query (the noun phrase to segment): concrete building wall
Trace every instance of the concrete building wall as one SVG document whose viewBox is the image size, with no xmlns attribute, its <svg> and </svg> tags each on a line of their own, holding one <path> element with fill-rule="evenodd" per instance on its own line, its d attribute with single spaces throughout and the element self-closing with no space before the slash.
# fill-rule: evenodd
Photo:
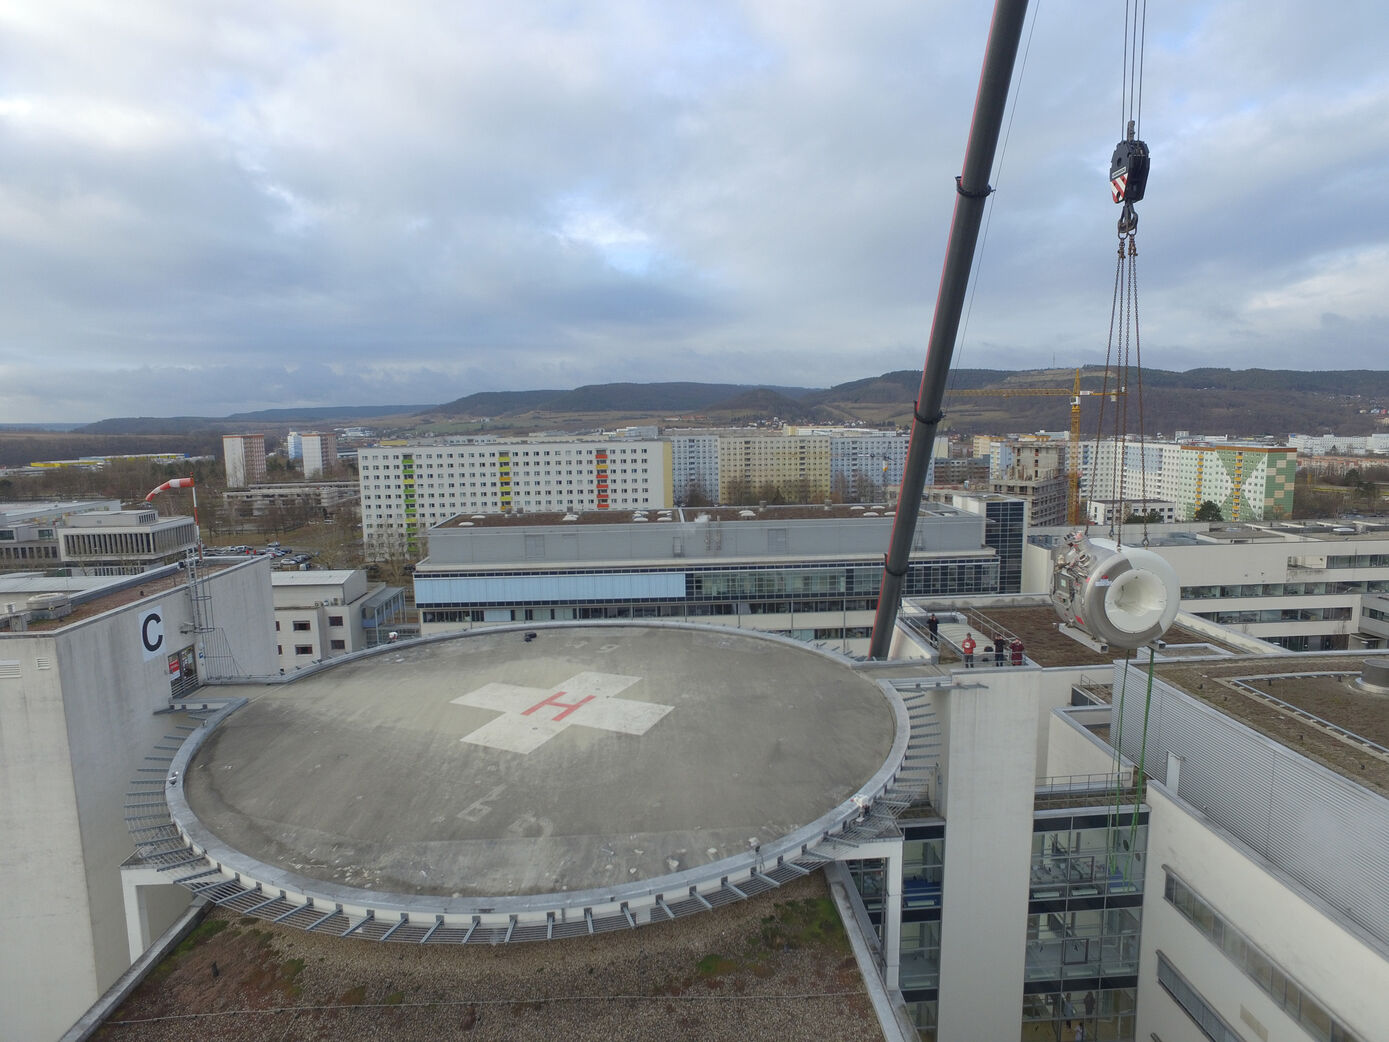
<svg viewBox="0 0 1389 1042">
<path fill-rule="evenodd" d="M 0 929 L 7 941 L 0 949 L 0 1019 L 6 1038 L 57 1038 L 130 964 L 119 864 L 134 850 L 123 815 L 124 795 L 147 754 L 168 729 L 168 720 L 153 715 L 170 697 L 169 655 L 188 645 L 198 648 L 200 673 L 229 654 L 246 673 L 272 673 L 268 568 L 257 561 L 212 574 L 207 583 L 220 632 L 210 648 L 196 635 L 179 631 L 192 625 L 190 600 L 184 588 L 146 597 L 73 624 L 46 631 L 0 634 L 0 819 L 6 838 L 0 849 Z M 167 896 L 155 900 L 156 911 L 187 904 Z M 173 920 L 155 924 L 156 934 Z"/>
<path fill-rule="evenodd" d="M 67 726 L 53 637 L 28 634 L 0 641 L 0 810 L 0 825 L 7 840 L 0 847 L 0 881 L 7 895 L 0 903 L 0 929 L 7 941 L 0 948 L 0 1023 L 9 1037 L 38 1040 L 56 1038 L 98 995 L 98 976 L 91 935 L 91 915 L 79 823 L 77 797 L 67 739 Z"/>
<path fill-rule="evenodd" d="M 325 659 L 347 654 L 366 647 L 366 634 L 360 606 L 373 590 L 363 569 L 316 572 L 272 573 L 276 645 L 278 650 L 278 668 L 287 671 Z M 300 647 L 309 647 L 308 653 L 300 653 Z"/>
<path fill-rule="evenodd" d="M 1211 940 L 1162 896 L 1168 867 L 1270 959 L 1272 964 L 1364 1040 L 1380 1038 L 1389 1019 L 1389 952 L 1348 923 L 1336 910 L 1320 902 L 1160 784 L 1148 788 L 1150 814 L 1136 1038 L 1155 1036 L 1171 1041 L 1204 1037 L 1157 979 L 1157 952 L 1161 952 L 1223 1020 L 1244 1038 L 1301 1039 L 1319 1036 L 1301 1026 Z"/>
<path fill-rule="evenodd" d="M 455 528 L 436 529 L 430 533 L 429 556 L 418 575 L 453 565 L 507 564 L 540 567 L 536 562 L 555 561 L 578 564 L 608 561 L 695 560 L 742 557 L 804 557 L 882 552 L 887 545 L 893 521 L 890 517 L 819 520 L 743 520 L 722 522 L 696 521 L 661 523 L 566 526 L 562 525 Z M 958 553 L 980 549 L 982 522 L 976 514 L 937 510 L 920 515 L 912 549 Z"/>
<path fill-rule="evenodd" d="M 947 823 L 943 883 L 938 1037 L 942 1042 L 1018 1038 L 1025 960 L 1038 710 L 1035 677 L 1028 672 L 991 674 L 986 688 L 962 685 L 950 692 L 944 713 L 948 718 L 944 804 Z"/>
</svg>

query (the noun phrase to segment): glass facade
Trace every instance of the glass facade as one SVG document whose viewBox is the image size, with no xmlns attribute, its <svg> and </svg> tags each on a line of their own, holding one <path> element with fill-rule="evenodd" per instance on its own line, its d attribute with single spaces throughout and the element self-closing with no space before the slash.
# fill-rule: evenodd
<svg viewBox="0 0 1389 1042">
<path fill-rule="evenodd" d="M 1023 993 L 1020 997 L 1020 1038 L 1025 1042 L 1067 1042 L 1078 1037 L 1093 1042 L 1134 1042 L 1141 913 L 1147 834 L 1147 809 L 1129 807 L 1116 812 L 1096 809 L 1045 812 L 1034 819 Z M 946 822 L 932 821 L 903 822 L 899 987 L 922 1041 L 936 1042 L 942 938 L 941 921 Z M 846 863 L 869 917 L 881 936 L 887 863 L 880 859 L 862 859 Z"/>
<path fill-rule="evenodd" d="M 1140 945 L 1142 889 L 1146 860 L 1147 810 L 1127 807 L 1117 812 L 1071 811 L 1042 814 L 1035 819 L 1032 847 L 1021 1038 L 1027 1040 L 1082 1038 L 1107 1042 L 1131 1042 L 1134 1037 L 1134 1014 Z"/>
<path fill-rule="evenodd" d="M 987 501 L 985 505 L 985 543 L 996 550 L 999 563 L 998 593 L 1021 593 L 1022 565 L 1022 549 L 1025 541 L 1027 503 L 1021 499 L 1007 498 Z"/>
<path fill-rule="evenodd" d="M 416 597 L 423 623 L 466 623 L 475 621 L 478 610 L 512 608 L 512 621 L 572 618 L 691 618 L 766 614 L 835 613 L 875 610 L 882 571 L 881 562 L 828 561 L 811 564 L 774 564 L 721 567 L 572 569 L 454 574 L 440 572 L 416 577 Z M 910 561 L 902 594 L 907 597 L 964 596 L 999 593 L 999 560 L 970 557 Z M 577 613 L 572 615 L 552 614 L 565 610 Z"/>
<path fill-rule="evenodd" d="M 904 824 L 900 941 L 899 986 L 922 1042 L 936 1042 L 941 936 L 941 917 L 946 824 L 942 820 Z"/>
<path fill-rule="evenodd" d="M 916 838 L 905 839 L 903 846 L 902 891 L 902 919 L 900 941 L 900 986 L 904 993 L 939 988 L 940 933 L 944 848 L 945 841 L 942 828 L 938 833 L 916 830 Z"/>
</svg>

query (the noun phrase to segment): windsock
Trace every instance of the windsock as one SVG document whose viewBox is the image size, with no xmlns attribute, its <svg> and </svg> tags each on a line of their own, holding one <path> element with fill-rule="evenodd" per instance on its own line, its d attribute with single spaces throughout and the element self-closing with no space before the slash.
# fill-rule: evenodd
<svg viewBox="0 0 1389 1042">
<path fill-rule="evenodd" d="M 151 501 L 155 495 L 165 490 L 179 488 L 194 487 L 194 477 L 185 477 L 175 478 L 165 482 L 148 493 L 144 500 L 147 502 Z"/>
</svg>

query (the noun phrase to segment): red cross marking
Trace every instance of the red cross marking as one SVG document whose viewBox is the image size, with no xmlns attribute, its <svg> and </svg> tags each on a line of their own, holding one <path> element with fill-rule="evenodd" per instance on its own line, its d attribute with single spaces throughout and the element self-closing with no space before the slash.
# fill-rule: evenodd
<svg viewBox="0 0 1389 1042">
<path fill-rule="evenodd" d="M 523 711 L 522 715 L 529 715 L 545 706 L 553 706 L 563 710 L 551 720 L 560 721 L 584 705 L 593 700 L 597 696 L 591 695 L 584 696 L 576 703 L 567 703 L 559 702 L 558 699 L 567 693 L 563 691 L 559 691 L 540 702 Z"/>
</svg>

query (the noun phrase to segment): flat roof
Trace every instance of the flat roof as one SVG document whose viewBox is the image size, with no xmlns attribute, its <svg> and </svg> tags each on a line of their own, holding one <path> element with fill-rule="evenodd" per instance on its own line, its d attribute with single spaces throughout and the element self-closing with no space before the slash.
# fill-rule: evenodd
<svg viewBox="0 0 1389 1042">
<path fill-rule="evenodd" d="M 354 569 L 334 569 L 330 570 L 290 571 L 272 571 L 271 578 L 272 586 L 304 586 L 339 585 L 347 582 L 354 573 Z"/>
<path fill-rule="evenodd" d="M 446 912 L 488 910 L 501 899 L 542 895 L 546 901 L 705 869 L 777 841 L 846 808 L 904 746 L 890 695 L 843 660 L 782 638 L 697 626 L 586 625 L 490 630 L 391 647 L 258 692 L 210 734 L 183 776 L 188 807 L 214 843 L 223 868 L 341 901 L 387 901 L 429 897 Z"/>
<path fill-rule="evenodd" d="M 165 565 L 147 572 L 130 575 L 94 577 L 35 577 L 33 573 L 26 573 L 17 584 L 23 586 L 12 594 L 15 598 L 43 593 L 69 593 L 74 603 L 70 613 L 57 620 L 29 620 L 26 624 L 27 632 L 54 631 L 133 602 L 187 585 L 187 573 L 176 565 Z M 200 567 L 201 574 L 207 575 L 257 559 L 240 557 L 229 559 L 205 559 Z M 5 590 L 7 577 L 0 577 L 0 590 Z M 16 608 L 23 609 L 28 605 L 16 601 Z M 0 591 L 0 599 L 11 594 Z M 73 578 L 84 581 L 73 584 Z"/>
<path fill-rule="evenodd" d="M 989 631 L 988 626 L 978 626 L 982 619 L 1023 641 L 1026 657 L 1044 667 L 1080 666 L 1084 665 L 1109 666 L 1124 655 L 1121 650 L 1099 653 L 1059 630 L 1060 619 L 1049 604 L 996 606 L 968 605 L 957 607 L 916 597 L 913 601 L 926 610 L 963 612 L 986 635 Z M 1215 651 L 1234 652 L 1235 648 L 1175 624 L 1163 637 L 1169 647 L 1161 653 L 1165 656 L 1182 655 L 1184 646 L 1193 646 L 1207 656 Z"/>
<path fill-rule="evenodd" d="M 1310 653 L 1232 658 L 1227 660 L 1159 664 L 1155 675 L 1195 698 L 1340 773 L 1389 797 L 1389 696 L 1355 684 L 1366 660 L 1389 661 L 1389 652 L 1318 654 Z"/>
<path fill-rule="evenodd" d="M 552 525 L 632 524 L 637 516 L 646 517 L 646 523 L 660 523 L 659 518 L 668 517 L 672 521 L 694 522 L 701 518 L 723 522 L 852 519 L 866 517 L 892 517 L 895 510 L 882 504 L 805 504 L 793 505 L 648 508 L 618 508 L 570 512 L 558 511 L 511 513 L 463 513 L 438 524 L 434 528 L 484 527 L 489 528 Z M 959 515 L 957 508 L 935 504 L 929 509 L 923 506 L 922 515 Z"/>
</svg>

